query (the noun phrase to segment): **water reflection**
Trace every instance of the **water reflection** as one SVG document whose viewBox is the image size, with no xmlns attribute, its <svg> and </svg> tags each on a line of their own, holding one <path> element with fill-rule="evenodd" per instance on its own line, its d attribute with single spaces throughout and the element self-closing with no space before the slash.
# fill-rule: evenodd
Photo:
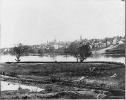
<svg viewBox="0 0 126 100">
<path fill-rule="evenodd" d="M 97 55 L 93 55 L 93 56 L 86 59 L 86 61 L 111 61 L 118 62 L 125 63 L 125 57 L 119 56 L 113 56 L 107 55 L 95 54 Z"/>
<path fill-rule="evenodd" d="M 29 89 L 32 93 L 34 91 L 35 92 L 39 92 L 45 90 L 35 86 L 22 85 L 18 83 L 14 83 L 3 81 L 1 81 L 1 91 L 12 90 L 18 90 L 19 86 L 23 89 Z"/>
<path fill-rule="evenodd" d="M 51 55 L 46 56 L 48 55 L 44 56 L 23 56 L 21 57 L 21 61 L 62 61 L 67 62 L 72 61 L 76 61 L 76 58 L 72 56 L 66 55 L 68 56 L 64 55 L 55 55 L 57 56 L 53 55 L 49 56 Z M 93 56 L 86 59 L 86 61 L 112 61 L 125 63 L 125 57 L 116 57 L 103 55 L 97 54 L 98 55 L 93 55 Z M 4 55 L 2 56 L 1 57 L 1 62 L 10 62 L 8 61 L 12 62 L 15 62 L 15 56 L 8 55 Z"/>
</svg>

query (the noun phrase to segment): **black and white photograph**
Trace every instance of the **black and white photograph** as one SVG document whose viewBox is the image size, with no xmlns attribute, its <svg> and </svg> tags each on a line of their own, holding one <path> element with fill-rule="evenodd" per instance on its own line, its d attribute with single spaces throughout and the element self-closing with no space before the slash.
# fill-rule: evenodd
<svg viewBox="0 0 126 100">
<path fill-rule="evenodd" d="M 108 99 L 125 99 L 125 18 L 125 0 L 1 0 L 0 11 L 0 68 L 0 98 L 3 100 L 24 100 L 59 99 Z"/>
</svg>

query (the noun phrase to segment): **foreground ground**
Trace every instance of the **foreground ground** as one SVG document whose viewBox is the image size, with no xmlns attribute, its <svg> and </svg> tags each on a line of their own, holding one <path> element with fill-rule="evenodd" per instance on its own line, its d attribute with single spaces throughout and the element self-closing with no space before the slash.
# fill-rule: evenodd
<svg viewBox="0 0 126 100">
<path fill-rule="evenodd" d="M 1 78 L 3 81 L 7 81 L 17 83 L 30 85 L 37 86 L 40 88 L 44 89 L 43 91 L 35 92 L 31 92 L 27 89 L 19 89 L 15 91 L 2 91 L 2 97 L 3 99 L 7 98 L 16 99 L 28 99 L 26 98 L 35 99 L 45 99 L 43 98 L 49 99 L 47 98 L 56 99 L 64 98 L 67 99 L 94 99 L 98 98 L 103 99 L 101 98 L 112 99 L 124 99 L 125 97 L 125 65 L 120 63 L 106 62 L 95 62 L 75 63 L 60 63 L 56 62 L 58 63 L 41 63 L 43 64 L 35 63 L 6 63 L 0 64 L 0 68 Z M 10 76 L 8 77 L 5 76 Z"/>
</svg>

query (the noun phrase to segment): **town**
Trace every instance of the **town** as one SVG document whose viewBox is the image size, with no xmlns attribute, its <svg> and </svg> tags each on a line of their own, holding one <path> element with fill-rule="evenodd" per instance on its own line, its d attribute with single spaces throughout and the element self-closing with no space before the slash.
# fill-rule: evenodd
<svg viewBox="0 0 126 100">
<path fill-rule="evenodd" d="M 51 42 L 47 41 L 47 43 L 43 43 L 39 45 L 25 45 L 28 46 L 30 50 L 29 49 L 29 54 L 27 55 L 40 55 L 46 53 L 47 53 L 50 54 L 48 53 L 55 54 L 53 53 L 58 54 L 65 54 L 65 51 L 69 46 L 72 42 L 68 41 L 69 42 L 64 41 L 66 42 L 62 41 L 56 41 L 56 38 L 55 40 Z M 124 47 L 125 43 L 125 36 L 121 36 L 107 37 L 103 39 L 83 39 L 81 35 L 80 37 L 81 38 L 74 41 L 75 42 L 80 43 L 78 42 L 85 44 L 85 43 L 89 43 L 90 47 L 92 51 L 95 51 L 106 48 L 110 46 L 123 45 Z M 6 55 L 6 54 L 10 54 L 10 52 L 12 48 L 1 48 L 0 51 L 0 53 Z"/>
</svg>

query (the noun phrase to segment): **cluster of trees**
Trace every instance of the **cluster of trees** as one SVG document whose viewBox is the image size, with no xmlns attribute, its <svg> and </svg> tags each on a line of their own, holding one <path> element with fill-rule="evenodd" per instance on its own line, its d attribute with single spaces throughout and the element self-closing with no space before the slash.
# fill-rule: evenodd
<svg viewBox="0 0 126 100">
<path fill-rule="evenodd" d="M 91 56 L 92 55 L 91 51 L 90 46 L 89 44 L 84 44 L 80 42 L 72 42 L 69 46 L 69 47 L 64 49 L 64 50 L 61 51 L 65 53 L 63 54 L 70 55 L 71 55 L 77 58 L 77 63 L 80 59 L 80 62 L 83 62 L 86 58 Z M 16 46 L 12 48 L 11 47 L 10 54 L 12 54 L 16 56 L 16 59 L 14 59 L 18 62 L 22 61 L 21 60 L 20 57 L 24 55 L 28 55 L 30 53 L 37 53 L 41 55 L 46 52 L 51 53 L 55 53 L 55 49 L 53 48 L 46 49 L 34 48 L 34 49 L 29 46 L 25 45 L 24 45 L 20 43 L 21 44 L 19 44 Z"/>
<path fill-rule="evenodd" d="M 65 50 L 66 53 L 73 56 L 77 58 L 77 63 L 80 59 L 80 62 L 83 62 L 86 58 L 91 56 L 92 54 L 90 47 L 90 45 L 88 44 L 84 44 L 80 42 L 72 42 L 69 47 Z"/>
<path fill-rule="evenodd" d="M 35 48 L 34 49 L 30 46 L 21 44 L 20 42 L 19 44 L 18 44 L 14 47 L 10 48 L 10 50 L 3 53 L 6 54 L 15 55 L 16 57 L 15 61 L 16 60 L 18 62 L 20 62 L 21 59 L 20 58 L 21 56 L 25 56 L 31 54 L 29 53 L 33 54 L 37 54 L 35 53 L 42 55 L 43 53 L 43 49 Z"/>
<path fill-rule="evenodd" d="M 4 49 L 0 51 L 0 53 L 5 55 L 10 54 L 11 55 L 15 55 L 14 51 L 13 50 L 14 48 L 19 46 L 20 47 L 27 49 L 27 53 L 26 51 L 23 55 L 25 56 L 31 54 L 36 54 L 43 55 L 45 53 L 50 53 L 48 54 L 52 53 L 51 54 L 57 53 L 55 54 L 64 54 L 64 48 L 55 49 L 53 46 L 51 46 L 48 48 L 35 48 L 32 46 L 24 45 L 20 43 L 21 44 L 16 45 L 18 46 L 13 47 L 8 50 L 4 51 Z"/>
<path fill-rule="evenodd" d="M 16 44 L 18 45 L 14 47 L 9 50 L 6 54 L 9 54 L 17 56 L 16 57 L 15 61 L 16 60 L 18 62 L 22 61 L 21 60 L 20 57 L 23 56 L 25 56 L 31 54 L 36 54 L 43 55 L 45 53 L 55 53 L 55 52 L 61 53 L 61 51 L 64 52 L 62 51 L 64 50 L 59 50 L 55 51 L 54 47 L 51 47 L 47 49 L 39 48 L 34 48 L 30 46 L 21 44 L 20 42 L 19 44 Z"/>
<path fill-rule="evenodd" d="M 34 54 L 42 54 L 43 53 L 43 49 L 37 48 L 32 48 L 31 46 L 25 45 L 24 45 L 20 43 L 20 44 L 17 45 L 17 46 L 10 48 L 10 50 L 6 53 L 8 54 L 15 55 L 15 49 L 18 50 L 22 50 L 22 52 L 25 52 L 21 55 L 27 56 L 25 55 Z M 24 50 L 26 51 L 23 51 Z"/>
<path fill-rule="evenodd" d="M 15 46 L 13 49 L 13 53 L 16 55 L 16 59 L 14 59 L 18 62 L 20 62 L 21 58 L 20 60 L 20 56 L 24 55 L 23 54 L 28 52 L 28 47 L 26 46 L 21 45 L 23 44 L 18 44 L 16 48 Z"/>
</svg>

